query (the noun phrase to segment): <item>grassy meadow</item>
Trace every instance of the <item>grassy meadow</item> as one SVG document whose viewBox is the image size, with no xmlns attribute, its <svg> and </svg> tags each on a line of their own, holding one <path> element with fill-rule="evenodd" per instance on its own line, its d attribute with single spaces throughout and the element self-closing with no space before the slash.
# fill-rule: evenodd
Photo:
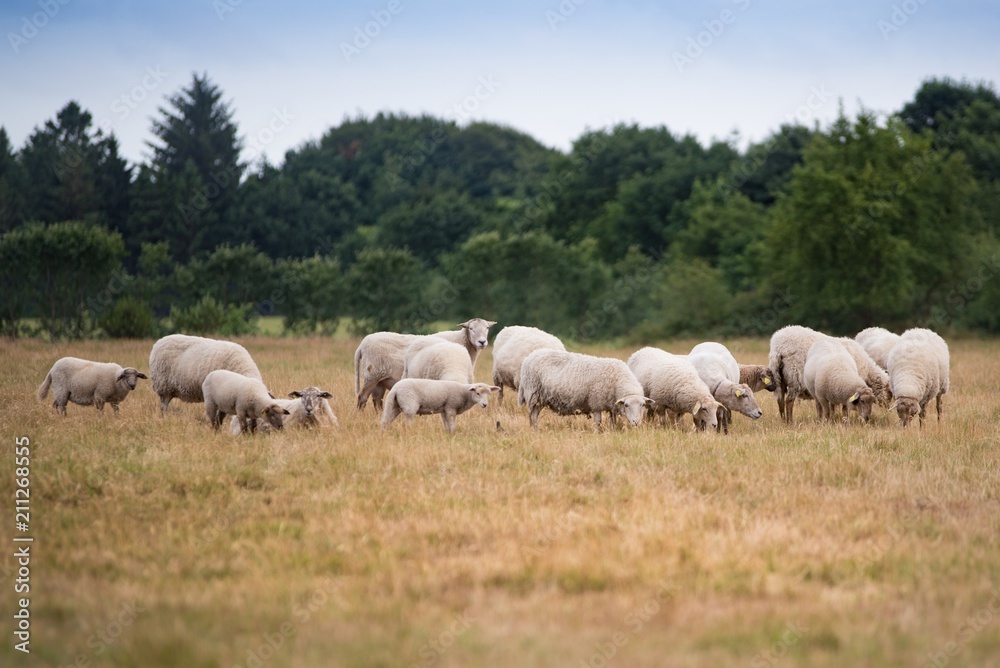
<svg viewBox="0 0 1000 668">
<path fill-rule="evenodd" d="M 0 340 L 0 427 L 5 444 L 0 483 L 6 511 L 0 602 L 3 666 L 622 666 L 1000 666 L 1000 341 L 952 341 L 952 383 L 944 420 L 902 430 L 894 417 L 879 409 L 871 425 L 818 425 L 811 402 L 799 405 L 792 428 L 780 423 L 772 395 L 757 393 L 766 416 L 755 423 L 737 414 L 729 437 L 652 427 L 593 433 L 586 417 L 560 418 L 544 410 L 536 434 L 509 392 L 502 406 L 465 413 L 450 437 L 436 415 L 379 430 L 371 405 L 361 414 L 354 408 L 352 356 L 358 340 L 243 338 L 275 395 L 313 384 L 333 391 L 339 430 L 234 437 L 209 430 L 201 405 L 175 403 L 165 420 L 147 380 L 125 401 L 118 416 L 71 404 L 64 419 L 34 394 L 52 362 L 67 355 L 132 365 L 146 372 L 151 341 L 93 341 L 64 344 Z M 31 439 L 31 655 L 14 651 L 14 462 L 15 437 Z M 767 340 L 727 341 L 741 362 L 766 362 Z M 477 363 L 476 378 L 488 381 L 492 360 L 488 350 Z M 626 358 L 632 349 L 595 347 L 582 351 Z M 683 353 L 694 342 L 663 342 L 667 350 Z"/>
</svg>

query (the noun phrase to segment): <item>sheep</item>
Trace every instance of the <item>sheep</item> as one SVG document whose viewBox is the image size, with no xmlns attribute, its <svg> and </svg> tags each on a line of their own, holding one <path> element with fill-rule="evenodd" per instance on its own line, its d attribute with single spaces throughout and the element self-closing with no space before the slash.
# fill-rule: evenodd
<svg viewBox="0 0 1000 668">
<path fill-rule="evenodd" d="M 820 337 L 815 341 L 807 352 L 806 359 L 803 369 L 803 381 L 805 388 L 817 403 L 817 412 L 820 420 L 833 420 L 836 406 L 844 406 L 844 420 L 846 421 L 848 405 L 855 407 L 865 422 L 870 419 L 872 407 L 875 401 L 875 395 L 861 376 L 854 360 L 850 353 L 839 341 L 826 337 Z"/>
<path fill-rule="evenodd" d="M 859 343 L 878 366 L 887 371 L 887 361 L 888 355 L 892 348 L 900 339 L 899 335 L 880 327 L 870 327 L 861 331 L 855 336 L 855 340 Z"/>
<path fill-rule="evenodd" d="M 274 429 L 283 429 L 283 416 L 290 414 L 288 410 L 282 407 L 270 393 L 261 381 L 229 370 L 219 369 L 208 373 L 202 386 L 206 415 L 213 428 L 217 431 L 226 415 L 234 415 L 238 418 L 240 431 L 253 433 L 256 429 L 258 420 L 265 420 Z"/>
<path fill-rule="evenodd" d="M 390 390 L 385 400 L 380 426 L 385 430 L 401 413 L 407 417 L 408 422 L 412 422 L 414 415 L 440 414 L 445 428 L 452 434 L 455 429 L 455 417 L 477 405 L 486 409 L 490 393 L 500 390 L 495 386 L 491 386 L 484 383 L 464 383 L 447 380 L 405 378 L 396 382 Z"/>
<path fill-rule="evenodd" d="M 237 343 L 187 335 L 175 334 L 163 337 L 154 344 L 150 353 L 149 363 L 152 386 L 160 400 L 161 415 L 165 416 L 173 397 L 185 402 L 203 402 L 204 398 L 202 387 L 208 373 L 218 369 L 225 369 L 259 381 L 263 378 L 247 349 Z"/>
<path fill-rule="evenodd" d="M 424 337 L 411 344 L 404 354 L 403 378 L 420 378 L 473 383 L 473 366 L 465 347 L 455 343 L 435 337 Z"/>
<path fill-rule="evenodd" d="M 939 388 L 935 396 L 937 420 L 941 419 L 943 407 L 943 395 L 950 390 L 950 355 L 948 346 L 944 339 L 931 330 L 923 328 L 911 328 L 904 332 L 899 340 L 922 340 L 929 344 L 938 365 Z"/>
<path fill-rule="evenodd" d="M 929 338 L 918 334 L 909 336 L 905 332 L 902 338 L 890 351 L 887 361 L 892 392 L 895 398 L 894 404 L 902 426 L 906 427 L 915 415 L 919 417 L 919 423 L 922 428 L 926 412 L 926 406 L 931 398 L 938 398 L 938 421 L 941 416 L 940 399 L 943 385 L 938 344 Z"/>
<path fill-rule="evenodd" d="M 541 348 L 529 354 L 522 363 L 518 393 L 518 406 L 525 405 L 529 410 L 529 420 L 532 428 L 537 430 L 539 412 L 547 406 L 561 416 L 585 413 L 593 415 L 595 431 L 599 430 L 603 411 L 609 412 L 613 426 L 617 423 L 617 415 L 622 414 L 633 427 L 641 422 L 646 409 L 655 406 L 654 402 L 643 394 L 642 386 L 625 363 L 620 360 Z"/>
<path fill-rule="evenodd" d="M 289 395 L 290 399 L 275 399 L 275 403 L 289 412 L 288 417 L 283 419 L 283 428 L 287 429 L 299 427 L 312 428 L 338 427 L 338 421 L 328 401 L 333 396 L 330 392 L 321 390 L 313 385 L 302 390 L 293 391 Z M 233 436 L 242 433 L 238 417 L 234 415 L 230 420 L 230 429 Z M 264 423 L 259 426 L 263 429 L 268 429 L 268 424 Z"/>
<path fill-rule="evenodd" d="M 866 351 L 862 345 L 854 339 L 846 337 L 836 339 L 848 351 L 855 363 L 861 377 L 872 391 L 879 405 L 887 408 L 892 399 L 889 384 L 889 377 L 885 370 L 879 365 L 874 360 Z"/>
<path fill-rule="evenodd" d="M 763 414 L 749 385 L 740 382 L 740 372 L 738 363 L 726 347 L 718 342 L 704 342 L 693 347 L 687 357 L 721 406 L 717 429 L 727 434 L 733 409 L 755 420 L 760 418 Z"/>
<path fill-rule="evenodd" d="M 406 350 L 411 344 L 426 336 L 389 332 L 375 332 L 364 337 L 354 353 L 355 389 L 358 410 L 363 410 L 370 396 L 377 411 L 382 409 L 384 394 L 402 377 Z M 474 367 L 480 352 L 487 346 L 489 327 L 497 323 L 479 318 L 473 318 L 457 326 L 461 329 L 439 332 L 430 336 L 439 337 L 464 346 Z"/>
<path fill-rule="evenodd" d="M 536 328 L 516 325 L 506 327 L 497 334 L 493 344 L 493 359 L 492 382 L 501 388 L 498 395 L 498 403 L 503 401 L 504 389 L 506 385 L 516 391 L 519 386 L 521 365 L 525 357 L 536 349 L 566 350 L 562 341 L 553 335 Z"/>
<path fill-rule="evenodd" d="M 763 390 L 770 392 L 774 392 L 776 388 L 776 384 L 773 371 L 767 365 L 739 364 L 740 377 L 739 382 L 747 385 L 755 392 Z"/>
<path fill-rule="evenodd" d="M 673 425 L 677 425 L 682 414 L 691 413 L 697 430 L 702 431 L 708 428 L 717 429 L 719 405 L 687 356 L 675 355 L 654 347 L 645 347 L 632 354 L 626 364 L 640 383 L 644 394 L 655 403 L 654 414 L 659 415 L 661 424 L 666 425 L 668 412 Z"/>
<path fill-rule="evenodd" d="M 849 353 L 854 360 L 860 375 L 872 391 L 880 404 L 886 405 L 890 402 L 888 377 L 855 340 L 847 338 L 835 338 L 803 326 L 791 325 L 778 330 L 772 335 L 770 343 L 769 365 L 774 374 L 776 383 L 776 398 L 780 414 L 788 424 L 792 422 L 795 399 L 813 399 L 804 385 L 802 375 L 808 350 L 816 340 L 824 338 L 838 341 Z"/>
<path fill-rule="evenodd" d="M 809 349 L 816 340 L 824 335 L 810 328 L 796 325 L 789 325 L 774 332 L 770 340 L 769 365 L 773 372 L 776 382 L 775 396 L 780 416 L 788 423 L 792 423 L 794 403 L 797 398 L 808 399 L 812 398 L 804 386 L 802 372 Z"/>
<path fill-rule="evenodd" d="M 119 413 L 119 405 L 137 385 L 137 379 L 147 379 L 146 375 L 131 367 L 123 367 L 115 363 L 100 363 L 73 357 L 63 357 L 54 363 L 37 392 L 39 401 L 45 400 L 51 387 L 53 394 L 53 407 L 66 416 L 66 403 L 71 402 L 80 405 L 94 405 L 101 414 L 105 403 L 111 403 L 115 414 Z"/>
</svg>

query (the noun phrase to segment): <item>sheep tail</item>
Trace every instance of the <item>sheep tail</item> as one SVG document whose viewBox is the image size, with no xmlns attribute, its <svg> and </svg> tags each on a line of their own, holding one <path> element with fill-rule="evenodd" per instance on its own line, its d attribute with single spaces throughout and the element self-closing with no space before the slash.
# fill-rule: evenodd
<svg viewBox="0 0 1000 668">
<path fill-rule="evenodd" d="M 356 396 L 360 396 L 361 387 L 360 382 L 361 382 L 360 375 L 360 368 L 362 353 L 362 348 L 360 345 L 354 354 L 354 383 Z"/>
<path fill-rule="evenodd" d="M 51 371 L 46 376 L 42 384 L 39 388 L 37 392 L 37 396 L 39 401 L 43 401 L 47 397 L 52 381 Z"/>
</svg>

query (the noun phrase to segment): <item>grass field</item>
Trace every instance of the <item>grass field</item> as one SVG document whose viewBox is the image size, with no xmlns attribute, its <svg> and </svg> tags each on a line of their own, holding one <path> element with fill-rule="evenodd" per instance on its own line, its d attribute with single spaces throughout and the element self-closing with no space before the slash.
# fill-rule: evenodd
<svg viewBox="0 0 1000 668">
<path fill-rule="evenodd" d="M 53 360 L 68 354 L 146 368 L 151 341 L 100 341 L 65 344 L 0 340 L 0 422 L 5 443 L 0 485 L 5 510 L 0 665 L 155 666 L 983 666 L 1000 665 L 1000 341 L 952 342 L 952 383 L 944 421 L 902 431 L 894 417 L 879 409 L 871 425 L 820 426 L 811 403 L 802 405 L 791 428 L 780 423 L 772 395 L 758 393 L 765 416 L 756 423 L 737 415 L 729 437 L 643 427 L 593 434 L 586 418 L 560 418 L 544 411 L 536 434 L 508 395 L 505 405 L 459 415 L 456 435 L 448 436 L 435 415 L 380 431 L 373 410 L 355 411 L 351 364 L 356 340 L 253 338 L 244 340 L 275 394 L 313 384 L 332 390 L 340 427 L 336 432 L 293 432 L 243 438 L 211 433 L 200 405 L 175 403 L 165 420 L 146 380 L 123 405 L 119 416 L 72 404 L 65 419 L 33 396 Z M 31 655 L 14 651 L 15 577 L 14 440 L 27 435 L 31 445 Z M 730 342 L 742 362 L 765 362 L 767 342 Z M 492 360 L 484 353 L 476 377 L 487 381 Z M 585 351 L 625 358 L 631 350 L 592 348 Z M 665 342 L 667 350 L 685 351 L 693 342 Z"/>
</svg>

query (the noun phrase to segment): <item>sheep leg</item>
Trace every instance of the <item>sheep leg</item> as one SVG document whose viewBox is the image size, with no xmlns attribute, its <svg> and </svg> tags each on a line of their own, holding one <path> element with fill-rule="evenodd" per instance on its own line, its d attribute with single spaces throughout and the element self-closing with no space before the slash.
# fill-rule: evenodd
<svg viewBox="0 0 1000 668">
<path fill-rule="evenodd" d="M 593 429 L 597 433 L 600 429 L 602 417 L 602 411 L 598 410 L 593 412 L 593 416 L 594 420 Z"/>
<path fill-rule="evenodd" d="M 117 415 L 119 412 L 119 404 L 117 403 L 112 403 L 113 412 Z"/>
<path fill-rule="evenodd" d="M 937 421 L 939 422 L 941 421 L 943 404 L 943 394 L 939 394 L 936 398 L 936 409 Z"/>
<path fill-rule="evenodd" d="M 386 428 L 401 414 L 397 403 L 393 400 L 384 407 L 381 422 L 382 429 Z"/>
<path fill-rule="evenodd" d="M 172 399 L 172 397 L 164 395 L 160 395 L 160 399 L 161 417 L 165 417 L 170 403 Z"/>
<path fill-rule="evenodd" d="M 97 409 L 99 413 L 103 414 L 103 409 L 106 402 L 102 399 L 95 397 L 94 400 L 94 404 Z"/>
<path fill-rule="evenodd" d="M 453 411 L 447 410 L 442 413 L 442 418 L 445 427 L 450 433 L 454 433 L 455 429 L 455 415 L 456 415 Z"/>
<path fill-rule="evenodd" d="M 538 430 L 538 419 L 541 408 L 540 406 L 531 406 L 529 413 L 529 418 L 530 424 L 533 430 Z"/>
<path fill-rule="evenodd" d="M 784 409 L 785 421 L 790 425 L 793 421 L 793 416 L 794 400 L 786 396 L 785 401 Z"/>
</svg>

